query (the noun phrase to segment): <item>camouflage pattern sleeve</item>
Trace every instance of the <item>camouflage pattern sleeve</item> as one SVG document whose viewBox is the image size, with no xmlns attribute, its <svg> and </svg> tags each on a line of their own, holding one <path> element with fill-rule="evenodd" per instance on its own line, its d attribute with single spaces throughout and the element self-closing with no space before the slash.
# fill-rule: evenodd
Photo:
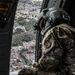
<svg viewBox="0 0 75 75">
<path fill-rule="evenodd" d="M 63 56 L 64 60 L 65 61 L 61 60 L 63 61 L 62 66 L 63 64 L 63 63 L 67 63 L 68 65 L 62 69 L 60 69 L 64 71 L 63 72 L 64 73 L 59 72 L 60 73 L 62 73 L 59 75 L 67 75 L 69 74 L 63 74 L 65 73 L 64 72 L 68 72 L 64 69 L 67 67 L 70 69 L 69 75 L 72 75 L 73 75 L 69 66 L 70 63 L 71 65 L 71 56 L 72 58 L 74 54 L 75 57 L 75 47 L 74 49 L 75 44 L 72 33 L 72 31 L 75 32 L 75 29 L 74 29 L 69 26 L 65 24 L 61 24 L 52 28 L 48 29 L 44 35 L 44 37 L 42 41 L 42 55 L 38 62 L 36 63 L 31 67 L 22 69 L 18 74 L 19 75 L 32 75 L 30 74 L 35 75 L 56 75 L 55 70 L 56 70 L 58 65 L 59 65 L 61 57 L 62 57 L 63 54 L 64 58 Z M 67 55 L 66 53 L 67 50 Z"/>
<path fill-rule="evenodd" d="M 66 26 L 68 25 L 62 24 L 60 25 L 59 25 L 50 29 L 47 30 L 42 41 L 42 55 L 40 59 L 38 65 L 39 63 L 39 68 L 44 70 L 47 71 L 52 71 L 50 72 L 54 71 L 59 63 L 59 61 L 61 57 L 63 52 L 63 48 L 69 50 L 68 49 L 70 48 L 69 44 L 70 44 L 72 40 L 72 36 L 71 29 L 68 29 L 71 27 Z M 64 48 L 59 47 L 62 45 L 60 44 L 64 45 L 62 47 Z M 59 42 L 57 40 L 58 38 Z"/>
</svg>

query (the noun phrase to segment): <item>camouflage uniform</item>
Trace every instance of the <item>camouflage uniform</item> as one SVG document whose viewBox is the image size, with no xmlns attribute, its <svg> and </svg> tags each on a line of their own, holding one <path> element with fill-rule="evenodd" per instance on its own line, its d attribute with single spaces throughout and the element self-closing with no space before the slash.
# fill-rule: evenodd
<svg viewBox="0 0 75 75">
<path fill-rule="evenodd" d="M 72 34 L 74 34 L 71 32 L 75 32 L 75 29 L 70 26 L 69 26 L 65 24 L 61 24 L 59 25 L 58 25 L 50 29 L 50 28 L 45 32 L 44 37 L 42 41 L 42 55 L 37 64 L 36 64 L 31 68 L 32 67 L 28 68 L 28 69 L 30 73 L 30 74 L 31 75 L 31 74 L 34 75 L 55 75 L 54 71 L 55 73 L 55 70 L 59 69 L 56 67 L 59 66 L 61 67 L 59 68 L 64 68 L 62 67 L 66 66 L 68 67 L 64 69 L 69 69 L 69 74 L 70 74 L 72 69 L 70 69 L 70 65 L 72 62 L 71 58 L 75 55 L 73 55 L 75 52 L 74 47 L 75 49 L 74 44 L 75 44 L 74 39 Z M 60 61 L 60 58 L 62 58 L 62 62 L 61 63 L 65 63 L 61 66 Z M 25 75 L 29 75 L 29 74 L 23 74 Z M 27 69 L 24 69 L 25 72 Z M 74 57 L 73 61 L 75 59 Z M 19 75 L 21 75 L 20 73 Z"/>
<path fill-rule="evenodd" d="M 50 28 L 45 32 L 44 37 L 42 41 L 42 57 L 40 59 L 38 64 L 39 64 L 40 69 L 42 69 L 44 71 L 50 72 L 54 72 L 58 69 L 57 66 L 61 67 L 59 68 L 64 68 L 64 71 L 67 71 L 69 73 L 74 69 L 70 67 L 73 66 L 74 66 L 75 62 L 74 60 L 75 58 L 75 49 L 74 44 L 75 46 L 74 36 L 71 34 L 75 33 L 75 29 L 70 26 L 69 26 L 65 24 L 61 24 L 59 25 L 58 25 L 50 29 Z M 66 69 L 68 70 L 65 70 Z"/>
</svg>

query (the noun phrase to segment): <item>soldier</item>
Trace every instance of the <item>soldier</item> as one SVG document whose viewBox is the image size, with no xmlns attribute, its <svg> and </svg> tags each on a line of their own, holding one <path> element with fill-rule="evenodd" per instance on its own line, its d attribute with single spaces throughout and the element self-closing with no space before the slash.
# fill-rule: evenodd
<svg viewBox="0 0 75 75">
<path fill-rule="evenodd" d="M 55 7 L 47 9 L 46 9 L 42 11 L 40 16 L 38 22 L 41 22 L 36 24 L 40 24 L 36 26 L 36 28 L 41 29 L 41 33 L 43 37 L 42 42 L 42 53 L 41 57 L 38 62 L 33 65 L 32 67 L 28 67 L 21 70 L 18 74 L 19 75 L 32 75 L 30 74 L 35 75 L 53 75 L 57 74 L 62 75 L 71 75 L 73 74 L 72 70 L 74 69 L 70 67 L 75 65 L 74 64 L 75 62 L 73 61 L 75 58 L 75 54 L 74 56 L 75 51 L 74 48 L 75 50 L 74 44 L 75 46 L 74 36 L 73 34 L 75 33 L 75 29 L 74 28 L 70 26 L 70 18 L 67 12 L 60 8 L 56 8 Z"/>
</svg>

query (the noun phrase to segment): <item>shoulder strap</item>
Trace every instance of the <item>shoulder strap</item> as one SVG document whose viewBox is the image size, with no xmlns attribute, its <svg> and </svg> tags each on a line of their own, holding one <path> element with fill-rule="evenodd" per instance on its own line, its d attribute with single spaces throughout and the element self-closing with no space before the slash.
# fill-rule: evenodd
<svg viewBox="0 0 75 75">
<path fill-rule="evenodd" d="M 61 57 L 59 61 L 59 63 L 56 69 L 56 73 L 66 75 L 68 72 L 69 74 L 69 69 L 66 65 L 64 61 L 66 60 L 66 58 L 67 50 L 64 50 L 63 46 L 60 42 L 59 38 L 58 37 L 55 33 L 54 30 L 52 35 L 58 44 L 60 49 L 63 50 L 62 56 Z M 56 27 L 54 28 L 60 30 L 58 28 L 60 27 Z"/>
</svg>

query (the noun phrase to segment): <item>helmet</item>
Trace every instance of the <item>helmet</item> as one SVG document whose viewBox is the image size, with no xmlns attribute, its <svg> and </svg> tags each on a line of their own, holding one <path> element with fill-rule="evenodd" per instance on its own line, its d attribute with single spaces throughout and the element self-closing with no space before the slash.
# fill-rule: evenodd
<svg viewBox="0 0 75 75">
<path fill-rule="evenodd" d="M 70 22 L 70 17 L 67 12 L 60 8 L 50 8 L 46 14 L 45 16 L 46 16 L 48 22 L 51 27 L 56 26 L 56 25 L 64 23 L 69 24 Z"/>
<path fill-rule="evenodd" d="M 42 11 L 38 19 L 37 24 L 39 28 L 40 29 L 41 29 L 48 26 L 52 27 L 57 25 L 60 24 L 64 23 L 65 24 L 70 24 L 70 17 L 66 11 L 60 8 L 53 7 L 48 9 L 47 8 L 42 10 Z"/>
</svg>

